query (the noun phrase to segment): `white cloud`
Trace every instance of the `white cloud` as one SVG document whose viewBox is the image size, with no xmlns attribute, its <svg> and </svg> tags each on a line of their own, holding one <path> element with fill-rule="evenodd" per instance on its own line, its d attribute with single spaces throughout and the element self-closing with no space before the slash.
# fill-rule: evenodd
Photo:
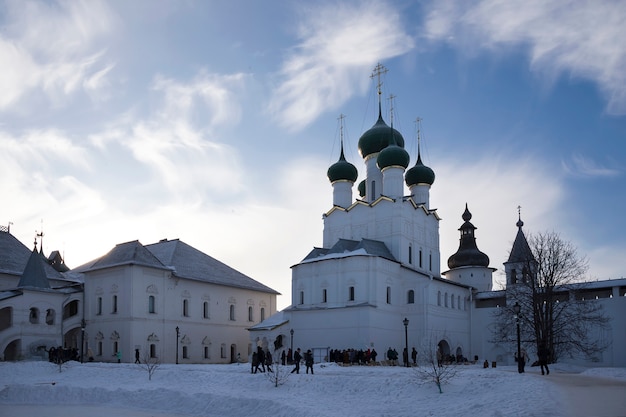
<svg viewBox="0 0 626 417">
<path fill-rule="evenodd" d="M 99 39 L 113 31 L 115 19 L 104 2 L 98 1 L 73 1 L 41 2 L 27 1 L 10 1 L 6 3 L 6 14 L 0 27 L 0 62 L 12 62 L 8 68 L 3 68 L 3 76 L 0 82 L 0 110 L 6 110 L 16 103 L 26 94 L 40 88 L 57 106 L 69 95 L 81 88 L 92 90 L 99 85 L 104 85 L 103 79 L 113 64 L 102 64 L 105 58 L 104 47 L 98 45 Z"/>
<path fill-rule="evenodd" d="M 377 61 L 400 55 L 413 48 L 413 39 L 403 31 L 398 10 L 390 5 L 382 2 L 367 2 L 356 4 L 335 4 L 318 7 L 311 6 L 306 11 L 306 19 L 300 24 L 299 35 L 302 41 L 287 58 L 281 70 L 282 80 L 270 102 L 269 110 L 279 122 L 288 128 L 294 130 L 303 128 L 314 120 L 324 111 L 337 109 L 357 91 L 363 91 L 368 81 L 362 74 L 372 69 Z"/>
<path fill-rule="evenodd" d="M 608 114 L 626 114 L 626 48 L 622 40 L 626 38 L 626 3 L 618 0 L 595 2 L 568 0 L 484 0 L 477 2 L 438 1 L 429 3 L 423 35 L 432 40 L 443 40 L 456 45 L 466 53 L 474 53 L 483 49 L 492 50 L 508 48 L 512 45 L 523 45 L 528 47 L 533 68 L 553 78 L 563 73 L 595 82 L 606 96 Z"/>
<path fill-rule="evenodd" d="M 578 177 L 613 177 L 618 176 L 622 173 L 619 169 L 609 168 L 600 165 L 594 160 L 579 154 L 574 154 L 571 159 L 571 163 L 566 161 L 562 161 L 562 166 L 567 174 Z"/>
</svg>

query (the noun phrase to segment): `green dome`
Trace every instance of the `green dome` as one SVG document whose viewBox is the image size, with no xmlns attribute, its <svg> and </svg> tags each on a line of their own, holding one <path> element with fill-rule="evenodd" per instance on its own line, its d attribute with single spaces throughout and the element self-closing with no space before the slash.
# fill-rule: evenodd
<svg viewBox="0 0 626 417">
<path fill-rule="evenodd" d="M 354 183 L 358 177 L 358 173 L 356 167 L 350 163 L 345 160 L 344 153 L 342 148 L 339 160 L 337 162 L 330 166 L 327 172 L 327 176 L 331 183 L 342 180 L 346 180 Z"/>
<path fill-rule="evenodd" d="M 424 165 L 421 160 L 421 157 L 418 152 L 418 158 L 416 164 L 410 169 L 406 172 L 405 177 L 405 181 L 408 187 L 420 184 L 426 184 L 431 185 L 434 183 L 435 177 L 434 171 L 430 168 Z"/>
<path fill-rule="evenodd" d="M 366 184 L 365 180 L 363 180 L 358 184 L 358 188 L 359 196 L 363 198 L 366 194 Z"/>
<path fill-rule="evenodd" d="M 390 131 L 391 131 L 395 142 L 399 147 L 403 148 L 405 143 L 403 137 L 397 130 L 389 127 L 384 121 L 379 111 L 379 116 L 378 120 L 374 126 L 365 132 L 363 134 L 360 138 L 358 144 L 358 148 L 361 155 L 364 158 L 372 154 L 379 152 L 388 146 L 389 142 Z"/>
<path fill-rule="evenodd" d="M 385 168 L 393 166 L 401 166 L 405 169 L 408 167 L 410 159 L 408 152 L 404 149 L 394 144 L 388 146 L 382 150 L 379 154 L 377 158 L 377 164 L 378 168 L 382 170 Z"/>
</svg>

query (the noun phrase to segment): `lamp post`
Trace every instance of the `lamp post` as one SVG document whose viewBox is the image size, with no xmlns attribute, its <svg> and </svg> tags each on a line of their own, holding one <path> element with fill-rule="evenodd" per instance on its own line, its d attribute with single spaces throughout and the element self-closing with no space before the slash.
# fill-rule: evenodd
<svg viewBox="0 0 626 417">
<path fill-rule="evenodd" d="M 293 340 L 294 330 L 292 329 L 290 330 L 291 342 L 291 350 L 293 354 Z"/>
<path fill-rule="evenodd" d="M 408 326 L 409 322 L 408 318 L 403 319 L 403 323 L 405 327 L 405 353 L 406 355 L 403 355 L 403 360 L 405 356 L 405 366 L 409 368 L 408 349 Z"/>
<path fill-rule="evenodd" d="M 81 344 L 80 353 L 81 351 L 80 362 L 83 363 L 84 363 L 84 338 L 86 323 L 84 319 L 82 319 L 81 322 Z"/>
<path fill-rule="evenodd" d="M 521 356 L 521 352 L 520 329 L 520 323 L 519 318 L 521 310 L 521 307 L 517 301 L 513 307 L 513 310 L 515 314 L 516 321 L 517 339 L 517 356 L 518 372 L 522 374 L 522 362 L 523 358 Z"/>
<path fill-rule="evenodd" d="M 176 330 L 176 358 L 175 363 L 178 364 L 178 348 L 179 340 L 180 330 L 178 326 L 177 326 L 175 330 Z"/>
</svg>

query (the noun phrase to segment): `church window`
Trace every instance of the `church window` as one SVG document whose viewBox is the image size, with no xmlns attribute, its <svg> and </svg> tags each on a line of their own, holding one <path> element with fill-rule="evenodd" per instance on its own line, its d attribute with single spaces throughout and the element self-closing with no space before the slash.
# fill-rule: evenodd
<svg viewBox="0 0 626 417">
<path fill-rule="evenodd" d="M 300 291 L 300 297 L 299 304 L 304 304 L 304 291 Z"/>
<path fill-rule="evenodd" d="M 210 318 L 209 311 L 209 302 L 205 301 L 204 303 L 203 301 L 203 317 L 204 319 L 208 319 Z"/>
<path fill-rule="evenodd" d="M 408 263 L 411 264 L 412 264 L 413 260 L 412 259 L 412 247 L 413 246 L 409 245 L 408 250 Z"/>
<path fill-rule="evenodd" d="M 323 289 L 322 292 L 322 302 L 325 303 L 327 302 L 327 289 Z"/>
<path fill-rule="evenodd" d="M 441 291 L 438 291 L 437 298 L 437 305 L 440 306 L 441 306 L 442 302 L 441 304 Z"/>
<path fill-rule="evenodd" d="M 221 344 L 220 351 L 220 357 L 222 358 L 226 358 L 226 346 L 225 344 Z"/>
<path fill-rule="evenodd" d="M 429 270 L 432 271 L 432 253 L 429 253 Z"/>
<path fill-rule="evenodd" d="M 152 295 L 149 296 L 148 305 L 149 313 L 153 314 L 156 313 L 155 306 L 155 297 Z"/>
<path fill-rule="evenodd" d="M 183 316 L 185 317 L 189 317 L 189 300 L 187 299 L 183 299 Z"/>
<path fill-rule="evenodd" d="M 116 355 L 119 351 L 119 346 L 118 341 L 114 341 L 113 344 L 113 354 Z"/>
<path fill-rule="evenodd" d="M 387 287 L 386 290 L 386 302 L 387 304 L 391 304 L 391 287 Z"/>
<path fill-rule="evenodd" d="M 235 321 L 235 307 L 232 303 L 229 308 L 229 320 L 234 321 Z"/>
<path fill-rule="evenodd" d="M 55 313 L 56 312 L 52 309 L 48 309 L 46 313 L 46 324 L 50 325 L 54 325 Z"/>
<path fill-rule="evenodd" d="M 188 346 L 183 346 L 182 349 L 182 355 L 183 359 L 187 359 L 189 358 L 188 353 Z"/>
<path fill-rule="evenodd" d="M 78 314 L 79 306 L 79 301 L 77 300 L 73 300 L 64 306 L 63 311 L 63 319 L 67 319 L 67 318 L 75 316 Z"/>
<path fill-rule="evenodd" d="M 98 297 L 97 300 L 97 310 L 96 315 L 101 315 L 102 313 L 102 297 Z"/>
<path fill-rule="evenodd" d="M 457 296 L 457 308 L 460 309 L 461 309 L 461 303 L 460 296 Z"/>
<path fill-rule="evenodd" d="M 260 316 L 261 321 L 265 320 L 265 309 L 263 306 L 260 311 L 261 317 Z"/>
<path fill-rule="evenodd" d="M 422 249 L 420 249 L 419 252 L 419 267 L 422 268 Z"/>
<path fill-rule="evenodd" d="M 118 300 L 117 295 L 113 295 L 112 300 L 112 312 L 113 314 L 117 313 L 118 309 L 118 305 L 117 302 Z"/>
<path fill-rule="evenodd" d="M 103 343 L 102 341 L 98 341 L 97 346 L 97 356 L 102 356 L 103 352 Z"/>
<path fill-rule="evenodd" d="M 415 300 L 414 301 L 415 295 L 414 290 L 409 290 L 408 293 L 408 301 L 407 299 L 408 304 L 414 304 Z"/>
<path fill-rule="evenodd" d="M 522 272 L 522 282 L 524 283 L 528 283 L 528 271 L 526 267 L 523 267 Z"/>
<path fill-rule="evenodd" d="M 517 282 L 516 271 L 517 270 L 513 269 L 511 271 L 511 282 L 512 284 L 516 284 Z"/>
<path fill-rule="evenodd" d="M 29 320 L 31 324 L 37 324 L 39 321 L 39 310 L 36 308 L 32 308 L 30 309 Z"/>
<path fill-rule="evenodd" d="M 150 344 L 150 350 L 149 355 L 150 353 L 150 358 L 156 358 L 156 345 L 154 344 Z"/>
<path fill-rule="evenodd" d="M 444 301 L 445 307 L 448 307 L 449 305 L 449 296 L 447 292 L 446 292 L 444 297 Z"/>
<path fill-rule="evenodd" d="M 204 359 L 210 359 L 210 353 L 209 348 L 210 347 L 206 346 L 204 348 Z"/>
<path fill-rule="evenodd" d="M 452 294 L 451 299 L 451 308 L 453 308 L 454 310 L 455 306 L 455 298 Z"/>
<path fill-rule="evenodd" d="M 349 289 L 349 301 L 354 301 L 355 299 L 355 288 L 354 286 L 350 286 Z"/>
<path fill-rule="evenodd" d="M 252 306 L 249 306 L 248 309 L 248 321 L 253 322 L 251 321 L 255 321 L 253 319 L 253 310 Z"/>
</svg>

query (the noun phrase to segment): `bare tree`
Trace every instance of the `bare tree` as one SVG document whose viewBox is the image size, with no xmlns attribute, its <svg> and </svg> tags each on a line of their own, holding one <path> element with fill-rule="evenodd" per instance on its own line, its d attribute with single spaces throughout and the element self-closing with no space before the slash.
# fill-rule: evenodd
<svg viewBox="0 0 626 417">
<path fill-rule="evenodd" d="M 506 306 L 496 312 L 496 321 L 493 331 L 494 341 L 501 343 L 513 343 L 516 339 L 515 331 L 516 327 L 513 308 L 517 302 L 520 307 L 519 322 L 520 326 L 521 342 L 526 347 L 534 346 L 538 349 L 542 344 L 549 350 L 549 362 L 555 362 L 561 357 L 582 354 L 590 358 L 603 351 L 609 344 L 597 335 L 607 328 L 609 320 L 598 302 L 583 299 L 584 285 L 580 283 L 588 270 L 588 263 L 585 257 L 579 256 L 575 247 L 571 243 L 564 241 L 556 232 L 546 232 L 530 235 L 528 239 L 529 252 L 521 261 L 521 276 L 515 276 L 508 282 Z"/>
<path fill-rule="evenodd" d="M 161 363 L 159 358 L 155 356 L 151 358 L 150 352 L 146 350 L 143 355 L 141 362 L 137 365 L 144 369 L 148 372 L 149 380 L 151 381 L 152 376 L 159 367 L 160 367 Z"/>
<path fill-rule="evenodd" d="M 283 366 L 278 351 L 274 351 L 274 354 L 271 354 L 268 350 L 267 354 L 273 358 L 271 366 L 267 365 L 267 370 L 265 373 L 266 378 L 271 382 L 277 387 L 284 384 L 288 380 L 291 371 L 285 366 Z"/>
<path fill-rule="evenodd" d="M 417 382 L 421 384 L 435 383 L 440 393 L 443 393 L 442 386 L 447 383 L 456 376 L 457 370 L 456 366 L 444 359 L 439 347 L 436 342 L 433 334 L 427 344 L 420 345 L 420 352 L 418 355 L 418 366 L 413 368 L 416 375 Z"/>
</svg>

